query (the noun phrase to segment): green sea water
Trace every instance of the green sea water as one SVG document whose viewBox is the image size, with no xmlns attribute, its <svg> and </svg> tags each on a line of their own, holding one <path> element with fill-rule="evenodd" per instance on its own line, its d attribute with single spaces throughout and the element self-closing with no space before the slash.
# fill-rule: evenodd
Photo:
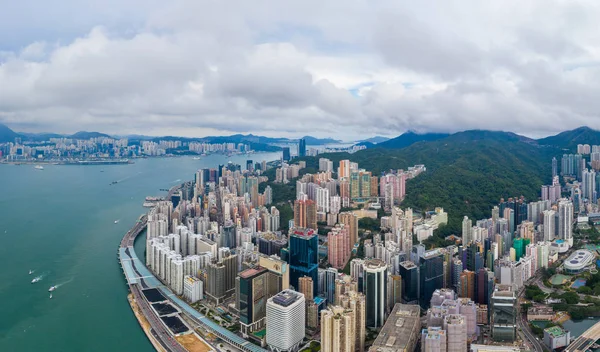
<svg viewBox="0 0 600 352">
<path fill-rule="evenodd" d="M 281 153 L 260 153 L 247 156 L 210 155 L 197 160 L 188 157 L 141 159 L 130 165 L 96 166 L 45 166 L 45 170 L 35 170 L 32 165 L 0 165 L 0 351 L 154 351 L 152 346 L 141 329 L 127 302 L 128 291 L 117 257 L 117 247 L 124 234 L 146 210 L 142 206 L 145 197 L 164 195 L 159 190 L 193 178 L 194 173 L 198 168 L 218 166 L 230 160 L 243 166 L 248 157 L 255 162 L 278 159 Z M 50 300 L 48 289 L 51 285 L 59 285 Z M 40 282 L 31 285 L 31 280 L 37 276 L 43 276 Z M 30 269 L 36 271 L 31 275 L 27 274 Z M 109 185 L 114 180 L 119 184 Z"/>
</svg>

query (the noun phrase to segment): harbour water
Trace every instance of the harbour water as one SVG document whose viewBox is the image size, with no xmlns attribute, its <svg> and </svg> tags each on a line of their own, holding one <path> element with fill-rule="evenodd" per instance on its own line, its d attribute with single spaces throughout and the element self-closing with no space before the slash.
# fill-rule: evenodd
<svg viewBox="0 0 600 352">
<path fill-rule="evenodd" d="M 208 155 L 196 161 L 189 157 L 140 159 L 130 165 L 94 166 L 45 166 L 44 170 L 35 170 L 32 165 L 0 165 L 0 287 L 0 351 L 153 351 L 131 310 L 127 301 L 127 287 L 117 259 L 117 247 L 123 235 L 146 210 L 142 206 L 145 197 L 164 195 L 158 190 L 192 178 L 196 169 L 215 167 L 230 160 L 243 166 L 248 158 L 255 162 L 278 159 L 281 153 L 259 153 L 238 156 Z M 51 285 L 59 285 L 50 300 L 48 289 Z M 43 276 L 40 282 L 31 285 L 31 280 L 39 275 Z M 29 276 L 29 269 L 36 271 Z M 113 180 L 120 183 L 110 185 Z"/>
</svg>

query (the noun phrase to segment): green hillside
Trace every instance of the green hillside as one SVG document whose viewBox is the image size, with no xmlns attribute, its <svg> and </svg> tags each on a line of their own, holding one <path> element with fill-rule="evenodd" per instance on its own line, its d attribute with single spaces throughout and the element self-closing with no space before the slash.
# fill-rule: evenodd
<svg viewBox="0 0 600 352">
<path fill-rule="evenodd" d="M 600 145 L 600 131 L 584 126 L 573 130 L 562 132 L 554 136 L 551 136 L 537 140 L 540 145 L 551 145 L 575 151 L 578 144 Z"/>
<path fill-rule="evenodd" d="M 449 214 L 449 225 L 444 232 L 460 232 L 462 217 L 466 215 L 474 219 L 489 217 L 493 206 L 498 203 L 500 197 L 523 196 L 530 200 L 538 199 L 541 185 L 550 182 L 551 172 L 550 159 L 561 152 L 555 148 L 538 146 L 527 139 L 510 133 L 483 131 L 467 131 L 455 134 L 441 140 L 418 142 L 406 148 L 398 149 L 372 148 L 352 154 L 340 153 L 322 155 L 318 157 L 327 157 L 336 163 L 342 159 L 349 159 L 359 163 L 359 167 L 372 171 L 377 176 L 384 170 L 404 168 L 417 164 L 425 164 L 427 171 L 407 183 L 407 196 L 401 207 L 409 207 L 421 211 L 430 210 L 437 206 L 444 207 Z M 313 167 L 317 162 L 317 158 L 306 158 Z"/>
</svg>

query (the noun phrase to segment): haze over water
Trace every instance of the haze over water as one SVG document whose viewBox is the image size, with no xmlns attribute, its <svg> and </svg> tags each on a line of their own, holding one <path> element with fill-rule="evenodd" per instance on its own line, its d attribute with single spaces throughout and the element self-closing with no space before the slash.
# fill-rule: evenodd
<svg viewBox="0 0 600 352">
<path fill-rule="evenodd" d="M 141 159 L 130 165 L 96 166 L 47 166 L 41 171 L 34 169 L 32 165 L 0 165 L 0 315 L 0 351 L 154 351 L 140 327 L 127 302 L 127 287 L 117 259 L 117 248 L 123 235 L 146 209 L 141 206 L 147 195 L 161 196 L 166 193 L 159 190 L 193 178 L 194 172 L 200 168 L 214 168 L 230 160 L 243 166 L 248 158 L 256 162 L 278 159 L 282 153 L 259 153 L 239 156 L 211 155 L 195 160 L 190 157 Z M 59 285 L 50 300 L 48 289 L 51 285 Z M 38 275 L 44 275 L 40 282 L 31 285 L 31 280 Z M 115 180 L 123 180 L 115 185 L 108 185 Z M 34 274 L 28 275 L 30 269 L 35 270 Z"/>
</svg>

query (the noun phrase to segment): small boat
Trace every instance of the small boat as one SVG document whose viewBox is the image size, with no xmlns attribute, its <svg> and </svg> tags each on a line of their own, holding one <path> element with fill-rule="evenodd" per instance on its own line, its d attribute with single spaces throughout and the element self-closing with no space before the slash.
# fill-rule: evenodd
<svg viewBox="0 0 600 352">
<path fill-rule="evenodd" d="M 56 288 L 56 286 L 51 286 L 48 291 L 51 292 L 55 290 Z"/>
<path fill-rule="evenodd" d="M 41 278 L 38 277 L 34 278 L 31 282 L 32 284 L 36 283 L 40 281 L 40 279 Z"/>
<path fill-rule="evenodd" d="M 49 299 L 52 299 L 53 295 L 52 297 L 52 292 L 49 297 Z"/>
<path fill-rule="evenodd" d="M 113 181 L 109 184 L 112 185 L 116 184 L 119 182 L 117 181 Z"/>
<path fill-rule="evenodd" d="M 193 160 L 199 160 L 202 158 L 198 157 L 193 157 Z"/>
<path fill-rule="evenodd" d="M 36 169 L 39 170 L 44 170 L 44 167 L 40 165 L 37 165 L 33 167 Z"/>
<path fill-rule="evenodd" d="M 115 219 L 114 224 L 118 224 L 120 220 L 116 220 Z"/>
<path fill-rule="evenodd" d="M 29 274 L 30 276 L 33 272 L 33 270 L 29 270 Z"/>
</svg>

